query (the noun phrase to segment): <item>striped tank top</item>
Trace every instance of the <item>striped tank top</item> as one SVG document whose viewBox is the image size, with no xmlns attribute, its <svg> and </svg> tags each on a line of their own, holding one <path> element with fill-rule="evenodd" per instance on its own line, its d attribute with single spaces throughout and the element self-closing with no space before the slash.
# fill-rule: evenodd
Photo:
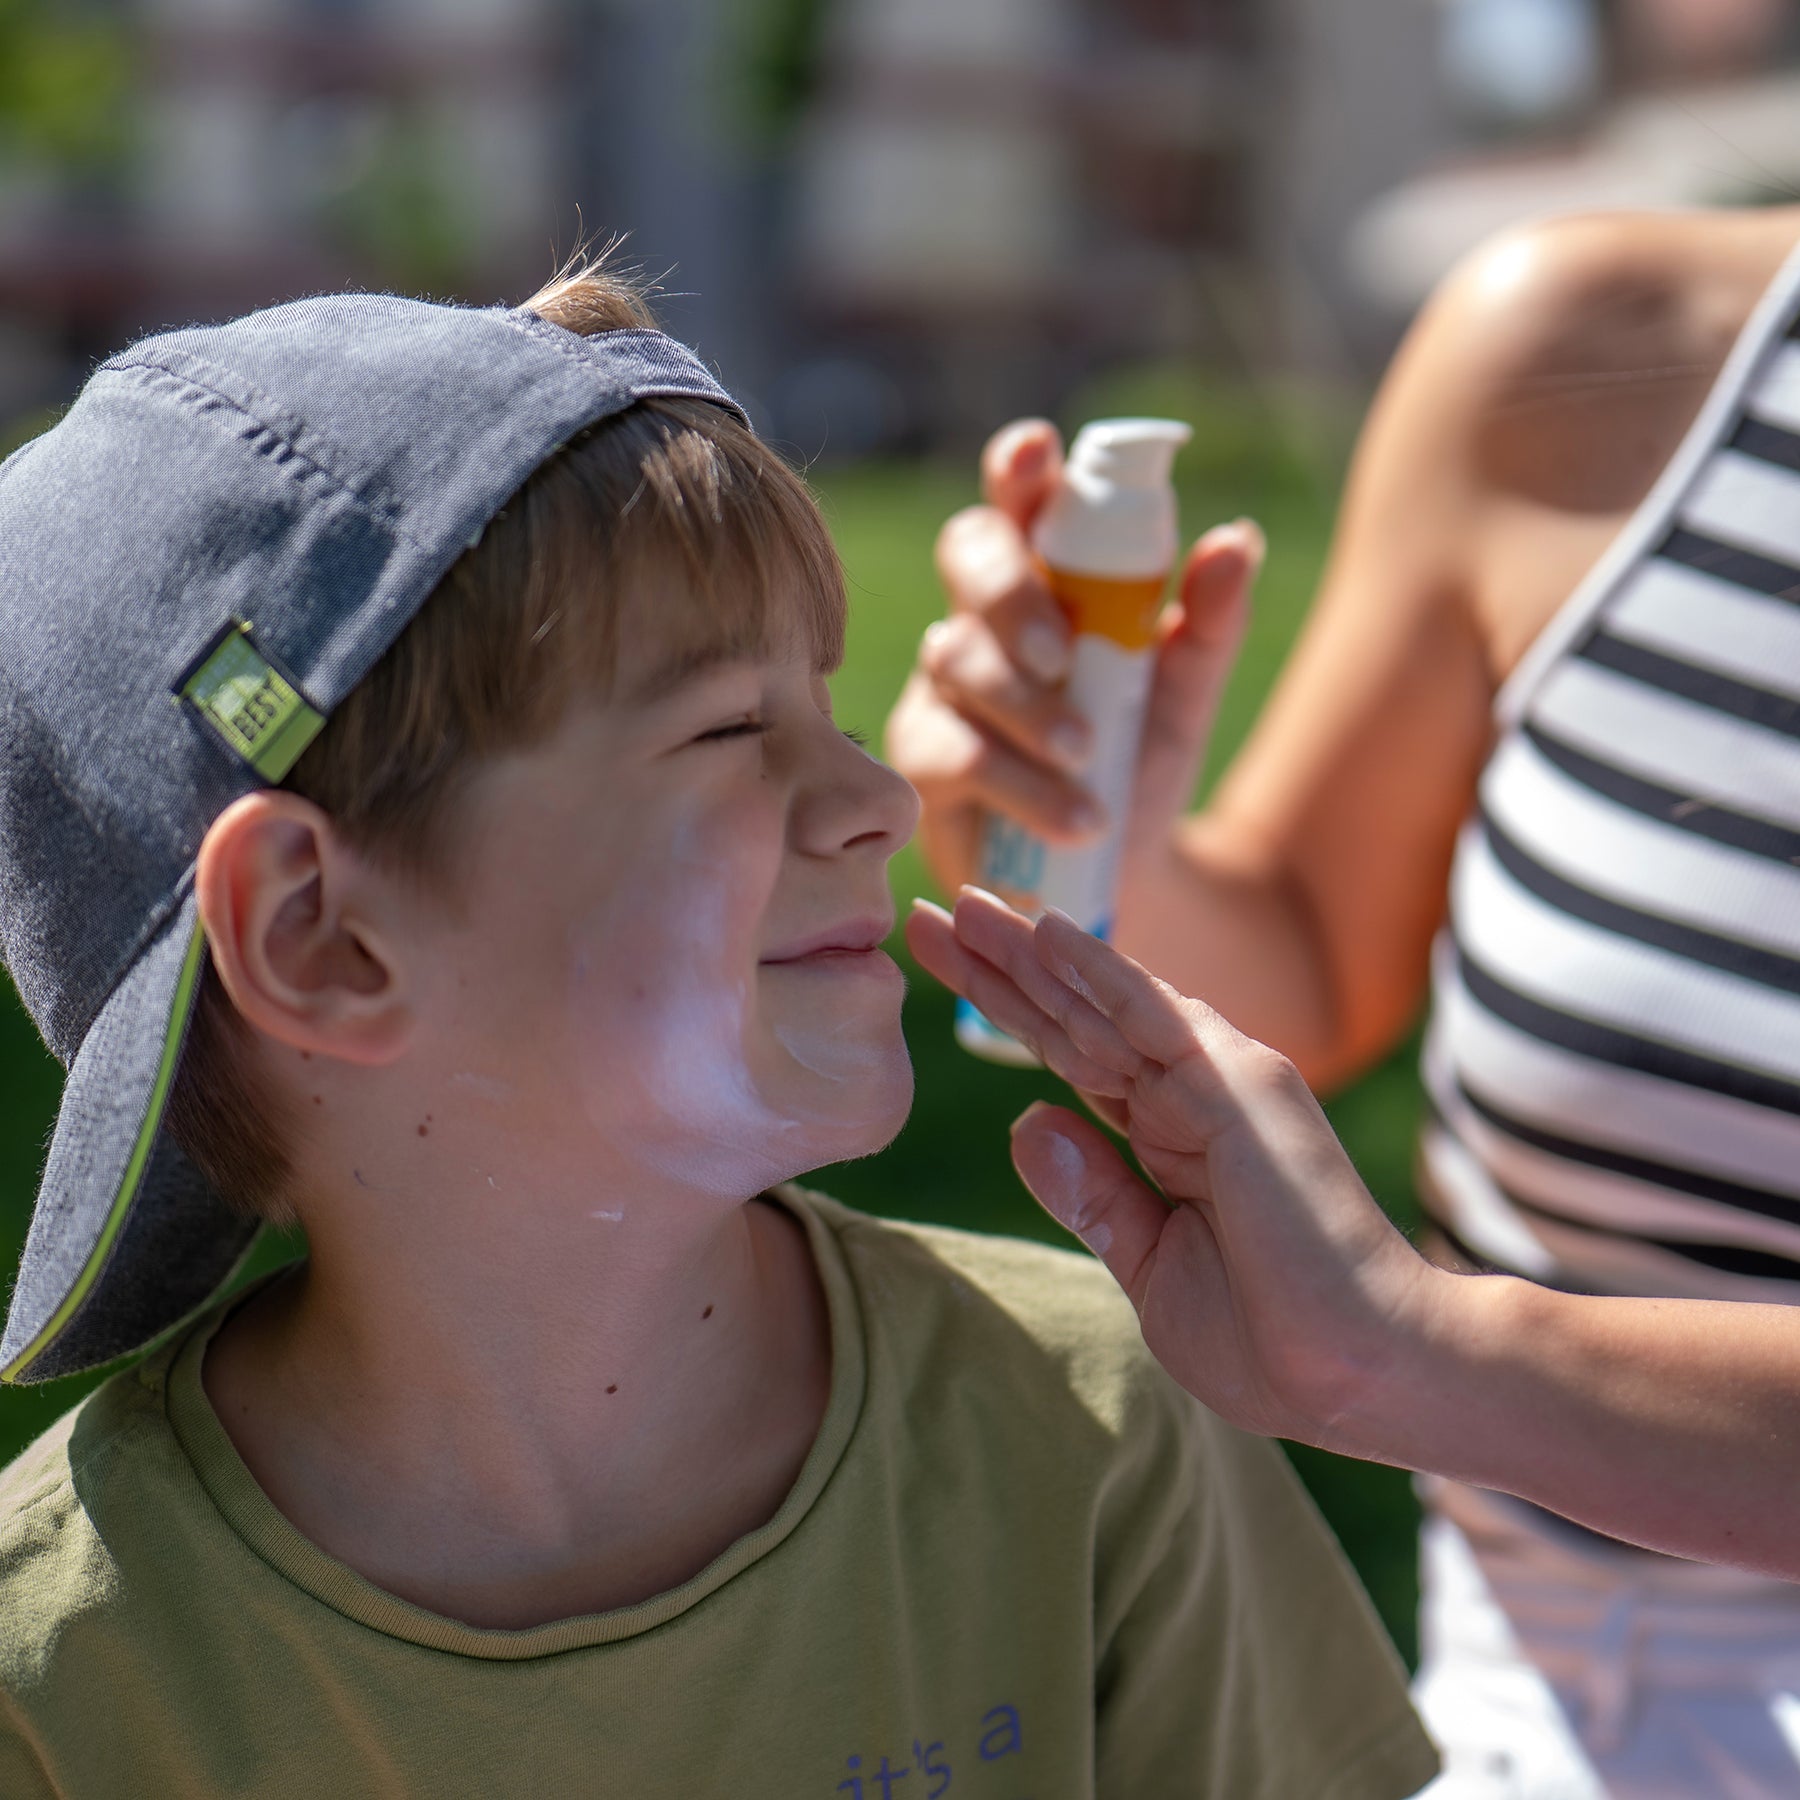
<svg viewBox="0 0 1800 1800">
<path fill-rule="evenodd" d="M 1677 455 L 1624 531 L 1529 652 L 1496 701 L 1497 738 L 1455 853 L 1448 920 L 1434 947 L 1419 1165 L 1424 1203 L 1458 1249 L 1482 1264 L 1589 1291 L 1800 1301 L 1800 1056 L 1800 252 L 1762 299 Z"/>
</svg>

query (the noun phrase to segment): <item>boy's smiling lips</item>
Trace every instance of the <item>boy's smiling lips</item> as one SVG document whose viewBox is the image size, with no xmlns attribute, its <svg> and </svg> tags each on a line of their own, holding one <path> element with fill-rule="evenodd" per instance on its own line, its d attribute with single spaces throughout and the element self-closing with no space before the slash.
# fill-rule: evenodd
<svg viewBox="0 0 1800 1800">
<path fill-rule="evenodd" d="M 848 971 L 862 969 L 885 970 L 898 968 L 880 948 L 893 926 L 892 915 L 868 914 L 827 927 L 778 948 L 760 959 L 763 967 L 833 969 Z"/>
</svg>

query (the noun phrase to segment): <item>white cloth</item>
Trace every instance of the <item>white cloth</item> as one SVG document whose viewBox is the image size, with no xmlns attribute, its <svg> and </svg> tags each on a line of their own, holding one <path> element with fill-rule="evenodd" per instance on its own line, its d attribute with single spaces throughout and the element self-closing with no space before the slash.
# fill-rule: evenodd
<svg viewBox="0 0 1800 1800">
<path fill-rule="evenodd" d="M 1502 1496 L 1435 1480 L 1421 1484 L 1429 1506 L 1421 1543 L 1421 1660 L 1414 1701 L 1443 1754 L 1444 1771 L 1419 1800 L 1800 1800 L 1800 1586 L 1610 1545 Z"/>
</svg>

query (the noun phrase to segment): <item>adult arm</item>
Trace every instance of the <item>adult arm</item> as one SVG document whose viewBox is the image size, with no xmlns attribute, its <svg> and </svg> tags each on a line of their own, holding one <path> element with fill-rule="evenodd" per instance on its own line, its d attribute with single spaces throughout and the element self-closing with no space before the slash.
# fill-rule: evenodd
<svg viewBox="0 0 1800 1800">
<path fill-rule="evenodd" d="M 1515 1493 L 1611 1535 L 1669 1553 L 1800 1579 L 1800 1536 L 1790 1523 L 1800 1476 L 1800 1308 L 1565 1295 L 1506 1277 L 1457 1275 L 1424 1262 L 1375 1206 L 1293 1064 L 1054 914 L 1033 925 L 988 896 L 965 890 L 953 916 L 922 906 L 909 924 L 909 941 L 923 964 L 1031 1045 L 1125 1135 L 1152 1188 L 1094 1123 L 1067 1109 L 1036 1106 L 1014 1126 L 1014 1163 L 1039 1200 L 1101 1258 L 1136 1306 L 1149 1348 L 1188 1390 L 1239 1427 Z"/>
</svg>

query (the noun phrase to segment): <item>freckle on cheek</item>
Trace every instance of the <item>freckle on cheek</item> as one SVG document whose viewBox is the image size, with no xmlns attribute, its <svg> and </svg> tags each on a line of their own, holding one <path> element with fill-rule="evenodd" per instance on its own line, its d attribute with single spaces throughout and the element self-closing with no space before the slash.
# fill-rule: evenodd
<svg viewBox="0 0 1800 1800">
<path fill-rule="evenodd" d="M 701 1316 L 703 1321 L 709 1319 L 713 1316 L 715 1309 L 714 1305 L 708 1304 L 705 1308 Z"/>
<path fill-rule="evenodd" d="M 616 1394 L 618 1390 L 617 1384 L 611 1384 L 605 1390 L 608 1395 Z"/>
</svg>

